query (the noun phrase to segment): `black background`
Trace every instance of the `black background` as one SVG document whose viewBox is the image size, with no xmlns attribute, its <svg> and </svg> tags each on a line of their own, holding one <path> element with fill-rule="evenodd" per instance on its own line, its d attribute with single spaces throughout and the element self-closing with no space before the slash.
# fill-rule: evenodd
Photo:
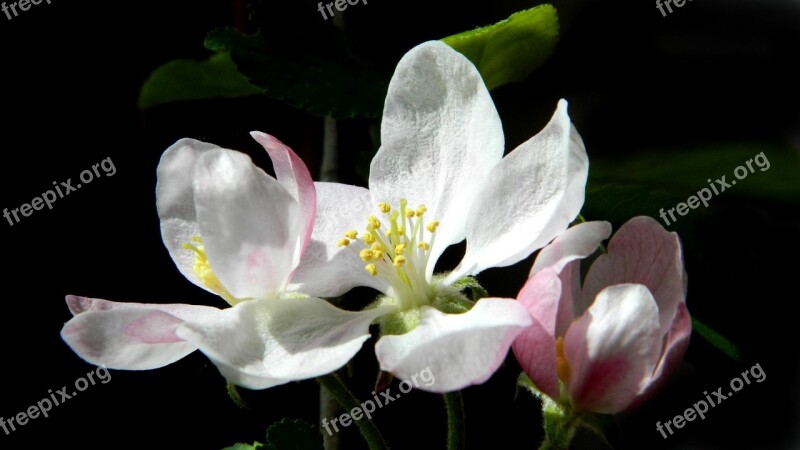
<svg viewBox="0 0 800 450">
<path fill-rule="evenodd" d="M 0 221 L 3 290 L 0 329 L 0 416 L 8 418 L 94 369 L 70 351 L 58 334 L 70 315 L 62 299 L 69 293 L 122 301 L 194 303 L 223 306 L 218 299 L 195 288 L 178 273 L 161 243 L 154 200 L 155 170 L 162 150 L 180 137 L 192 137 L 248 152 L 264 168 L 270 164 L 246 133 L 255 129 L 273 134 L 298 151 L 317 176 L 323 121 L 274 101 L 257 98 L 199 102 L 139 112 L 135 104 L 142 82 L 154 68 L 174 58 L 205 58 L 204 34 L 215 26 L 245 23 L 241 2 L 156 1 L 83 3 L 54 0 L 32 8 L 10 21 L 0 14 L 0 34 L 3 44 L 0 78 L 0 144 L 3 154 L 0 207 L 12 209 L 109 156 L 117 168 L 116 176 L 101 178 L 12 226 Z M 561 41 L 554 56 L 527 81 L 493 91 L 511 149 L 541 129 L 560 97 L 569 98 L 571 115 L 583 137 L 591 160 L 611 160 L 645 150 L 662 150 L 706 143 L 755 142 L 800 146 L 797 75 L 800 4 L 792 2 L 694 0 L 664 19 L 651 1 L 557 1 L 562 23 Z M 800 449 L 796 305 L 796 276 L 800 221 L 797 206 L 738 197 L 734 191 L 715 198 L 684 235 L 689 311 L 736 342 L 743 350 L 742 362 L 735 364 L 694 334 L 683 368 L 664 392 L 639 411 L 621 417 L 611 438 L 618 448 Z M 196 353 L 170 366 L 149 372 L 113 371 L 110 383 L 94 386 L 7 436 L 0 433 L 0 448 L 42 448 L 59 444 L 90 448 L 220 448 L 241 441 L 263 440 L 265 427 L 284 416 L 317 422 L 318 392 L 313 380 L 243 395 L 253 409 L 240 411 L 227 397 L 223 378 L 202 354 Z M 354 36 L 365 40 L 376 64 L 388 73 L 404 51 L 421 42 L 497 21 L 532 4 L 521 1 L 474 3 L 441 0 L 435 7 L 421 2 L 373 0 L 347 9 L 347 26 Z M 465 390 L 469 448 L 536 448 L 542 434 L 537 403 L 526 394 L 514 401 L 517 365 L 512 356 L 487 384 Z M 443 448 L 445 419 L 439 396 L 417 392 L 379 411 L 376 421 L 395 448 Z M 665 441 L 655 429 L 656 420 L 665 421 L 758 362 L 767 374 L 765 382 L 747 387 Z M 341 121 L 343 180 L 360 183 L 352 164 L 369 147 L 364 120 Z M 479 277 L 494 296 L 513 296 L 523 282 L 530 258 L 510 271 L 490 270 Z M 281 3 L 273 2 L 274 21 L 321 20 L 313 2 L 292 9 L 312 17 L 292 17 Z M 368 385 L 374 374 L 369 343 L 359 357 L 355 379 Z M 353 429 L 345 431 L 343 449 L 363 446 Z"/>
</svg>

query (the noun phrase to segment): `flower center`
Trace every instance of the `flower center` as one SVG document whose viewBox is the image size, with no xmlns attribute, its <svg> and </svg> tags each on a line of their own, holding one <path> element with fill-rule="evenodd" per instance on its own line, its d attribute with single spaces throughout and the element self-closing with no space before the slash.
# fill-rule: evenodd
<svg viewBox="0 0 800 450">
<path fill-rule="evenodd" d="M 232 306 L 236 304 L 249 299 L 240 299 L 233 296 L 222 284 L 213 272 L 210 265 L 203 245 L 202 240 L 199 236 L 193 236 L 191 239 L 193 243 L 184 243 L 182 247 L 193 252 L 195 257 L 193 267 L 193 271 L 207 289 L 219 295 L 224 299 Z"/>
<path fill-rule="evenodd" d="M 393 291 L 392 297 L 398 301 L 401 309 L 415 308 L 430 303 L 435 296 L 434 289 L 427 280 L 426 271 L 431 247 L 435 238 L 435 232 L 440 222 L 434 219 L 426 223 L 424 217 L 427 209 L 423 204 L 415 209 L 408 209 L 406 199 L 400 199 L 399 208 L 394 209 L 386 202 L 379 203 L 378 208 L 386 217 L 388 223 L 384 226 L 376 216 L 369 216 L 366 231 L 360 235 L 356 230 L 348 230 L 338 242 L 339 247 L 346 247 L 358 255 L 365 263 L 364 269 L 371 275 L 383 277 L 390 285 Z M 426 241 L 426 232 L 430 239 Z"/>
</svg>

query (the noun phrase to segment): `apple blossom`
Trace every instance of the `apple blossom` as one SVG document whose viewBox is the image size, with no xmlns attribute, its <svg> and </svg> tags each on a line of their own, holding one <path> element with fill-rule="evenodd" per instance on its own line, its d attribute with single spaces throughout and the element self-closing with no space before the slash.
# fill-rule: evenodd
<svg viewBox="0 0 800 450">
<path fill-rule="evenodd" d="M 370 164 L 369 189 L 336 183 L 317 183 L 318 209 L 312 241 L 293 282 L 310 295 L 337 296 L 356 286 L 369 286 L 385 294 L 377 303 L 397 309 L 380 319 L 383 335 L 375 346 L 381 368 L 404 380 L 428 367 L 436 374 L 437 384 L 425 389 L 443 393 L 486 381 L 500 365 L 514 337 L 531 322 L 523 305 L 511 299 L 485 298 L 473 303 L 452 286 L 456 281 L 490 267 L 502 267 L 516 263 L 543 246 L 568 227 L 582 206 L 589 162 L 581 139 L 569 119 L 566 101 L 560 101 L 552 118 L 543 130 L 504 157 L 504 135 L 498 113 L 477 69 L 467 58 L 437 40 L 416 46 L 401 59 L 390 83 L 381 126 L 381 147 Z M 447 247 L 466 239 L 467 247 L 462 261 L 450 274 L 433 277 L 436 262 Z M 322 273 L 314 270 L 319 267 L 331 267 Z"/>
<path fill-rule="evenodd" d="M 539 253 L 526 283 L 517 297 L 532 315 L 535 322 L 515 339 L 513 350 L 523 369 L 539 390 L 557 402 L 577 412 L 616 413 L 632 408 L 653 393 L 680 363 L 687 347 L 691 329 L 691 321 L 685 302 L 686 277 L 683 266 L 681 246 L 677 234 L 668 232 L 654 219 L 642 216 L 633 218 L 621 227 L 609 242 L 608 253 L 598 257 L 591 266 L 582 285 L 580 281 L 580 260 L 593 254 L 603 240 L 609 237 L 612 227 L 606 222 L 586 222 L 570 228 Z"/>
<path fill-rule="evenodd" d="M 122 303 L 70 295 L 65 299 L 74 317 L 63 326 L 62 337 L 77 354 L 89 362 L 117 369 L 144 370 L 165 366 L 198 349 L 209 357 L 230 383 L 254 389 L 262 389 L 292 381 L 326 374 L 344 365 L 369 337 L 368 326 L 385 309 L 378 309 L 364 313 L 343 311 L 318 298 L 305 296 L 290 287 L 290 281 L 309 242 L 316 210 L 316 192 L 307 168 L 292 150 L 268 134 L 255 132 L 251 135 L 266 148 L 275 168 L 276 180 L 255 166 L 247 155 L 190 139 L 181 139 L 164 152 L 158 168 L 157 203 L 163 240 L 176 265 L 189 281 L 223 298 L 231 307 L 223 309 L 201 305 Z"/>
</svg>

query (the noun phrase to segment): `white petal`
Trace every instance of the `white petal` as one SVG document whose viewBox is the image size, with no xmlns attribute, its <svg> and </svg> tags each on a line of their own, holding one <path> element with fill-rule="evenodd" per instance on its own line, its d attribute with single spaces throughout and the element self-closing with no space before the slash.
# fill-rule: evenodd
<svg viewBox="0 0 800 450">
<path fill-rule="evenodd" d="M 570 326 L 565 337 L 564 354 L 570 368 L 569 392 L 574 406 L 578 411 L 590 411 L 613 414 L 625 409 L 647 383 L 660 357 L 662 340 L 659 330 L 658 307 L 651 293 L 645 286 L 638 284 L 622 284 L 609 287 L 600 292 L 594 302 L 584 314 Z"/>
<path fill-rule="evenodd" d="M 611 235 L 612 228 L 610 223 L 603 221 L 585 222 L 571 227 L 561 234 L 551 243 L 542 249 L 538 255 L 529 275 L 530 278 L 537 272 L 550 266 L 557 272 L 561 272 L 565 265 L 577 259 L 582 259 L 588 257 L 596 251 L 601 243 Z"/>
<path fill-rule="evenodd" d="M 392 309 L 383 308 L 361 312 L 350 312 L 341 310 L 318 298 L 281 298 L 243 302 L 224 311 L 220 320 L 210 325 L 200 326 L 187 322 L 177 330 L 177 334 L 195 345 L 213 361 L 230 383 L 252 389 L 262 389 L 296 380 L 311 378 L 331 372 L 346 364 L 358 351 L 369 336 L 369 325 L 377 317 Z"/>
<path fill-rule="evenodd" d="M 315 183 L 317 192 L 317 212 L 311 241 L 293 277 L 291 289 L 311 295 L 326 297 L 334 297 L 340 295 L 357 286 L 368 286 L 384 292 L 388 291 L 388 285 L 382 277 L 373 277 L 364 269 L 365 263 L 356 255 L 360 244 L 354 242 L 351 248 L 338 247 L 337 243 L 350 230 L 357 230 L 360 236 L 366 228 L 368 216 L 374 213 L 369 190 L 360 187 L 336 183 L 323 183 Z"/>
<path fill-rule="evenodd" d="M 191 238 L 199 235 L 199 229 L 197 224 L 192 183 L 193 167 L 198 158 L 207 151 L 219 148 L 215 145 L 191 139 L 181 139 L 167 149 L 162 156 L 157 171 L 156 202 L 161 225 L 162 239 L 178 269 L 190 281 L 201 288 L 206 289 L 193 271 L 194 253 L 186 249 L 181 245 L 191 242 Z"/>
<path fill-rule="evenodd" d="M 588 173 L 588 159 L 581 139 L 568 117 L 566 101 L 561 100 L 552 119 L 542 131 L 509 154 L 492 171 L 470 208 L 467 223 L 467 250 L 463 261 L 447 281 L 452 281 L 466 274 L 475 274 L 487 268 L 508 266 L 519 261 L 545 245 L 567 228 L 569 224 L 578 214 L 584 202 L 585 186 Z"/>
<path fill-rule="evenodd" d="M 294 151 L 276 138 L 268 134 L 260 132 L 251 132 L 251 136 L 265 148 L 271 158 L 277 179 L 297 201 L 301 211 L 304 229 L 303 238 L 297 243 L 301 245 L 297 251 L 295 264 L 299 263 L 299 259 L 305 250 L 311 237 L 316 209 L 316 194 L 313 181 L 307 167 Z"/>
<path fill-rule="evenodd" d="M 191 321 L 198 324 L 207 324 L 220 314 L 220 309 L 205 306 L 176 304 L 160 305 L 156 304 L 120 303 L 83 297 L 67 296 L 66 300 L 71 311 L 75 316 L 63 326 L 61 335 L 64 340 L 77 354 L 90 363 L 116 369 L 139 370 L 155 369 L 172 363 L 195 351 L 196 347 L 176 335 L 175 330 L 185 321 Z"/>
<path fill-rule="evenodd" d="M 399 62 L 390 84 L 385 104 L 381 129 L 382 146 L 371 163 L 369 185 L 374 201 L 385 201 L 397 206 L 400 198 L 406 198 L 413 207 L 423 204 L 428 208 L 426 220 L 439 220 L 441 225 L 437 232 L 428 270 L 429 275 L 437 259 L 448 245 L 464 240 L 468 207 L 480 184 L 502 157 L 504 140 L 500 119 L 490 96 L 476 68 L 462 55 L 441 42 L 435 41 L 422 44 L 409 51 Z"/>
<path fill-rule="evenodd" d="M 219 149 L 209 152 L 202 156 L 195 165 L 194 190 L 198 224 L 211 267 L 219 281 L 236 298 L 270 298 L 285 289 L 290 275 L 295 266 L 295 256 L 305 230 L 297 202 L 281 184 L 254 165 L 247 155 L 237 152 Z"/>
<path fill-rule="evenodd" d="M 375 350 L 382 369 L 391 373 L 403 380 L 412 382 L 414 376 L 426 370 L 431 371 L 436 381 L 429 386 L 414 386 L 427 391 L 440 393 L 457 390 L 467 386 L 482 383 L 489 379 L 503 361 L 514 338 L 526 327 L 532 325 L 532 319 L 524 306 L 513 299 L 487 298 L 478 301 L 470 311 L 462 314 L 446 314 L 427 306 L 421 307 L 422 319 L 417 328 L 403 335 L 385 335 L 377 342 Z"/>
</svg>

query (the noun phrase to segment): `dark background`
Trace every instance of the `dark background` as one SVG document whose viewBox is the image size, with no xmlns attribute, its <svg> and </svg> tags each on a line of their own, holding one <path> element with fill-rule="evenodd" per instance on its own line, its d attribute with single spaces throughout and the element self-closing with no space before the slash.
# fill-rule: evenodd
<svg viewBox="0 0 800 450">
<path fill-rule="evenodd" d="M 0 79 L 0 143 L 3 153 L 0 207 L 12 209 L 110 156 L 118 174 L 100 179 L 14 225 L 0 224 L 3 266 L 0 416 L 9 418 L 93 369 L 65 346 L 58 333 L 70 316 L 62 298 L 69 293 L 124 301 L 223 304 L 184 280 L 161 244 L 154 199 L 155 171 L 162 150 L 180 137 L 192 137 L 248 152 L 262 168 L 270 165 L 246 133 L 255 129 L 273 134 L 298 151 L 317 176 L 323 121 L 275 101 L 257 98 L 197 102 L 138 112 L 136 102 L 141 84 L 154 68 L 174 58 L 205 59 L 204 34 L 215 26 L 246 23 L 241 2 L 156 1 L 84 3 L 55 0 L 34 7 L 10 21 L 0 14 L 0 37 L 4 47 Z M 552 113 L 558 98 L 565 97 L 593 162 L 613 161 L 644 151 L 670 152 L 700 145 L 749 142 L 786 149 L 800 147 L 797 75 L 800 5 L 795 2 L 694 0 L 664 19 L 650 1 L 557 1 L 563 30 L 554 56 L 527 81 L 493 91 L 510 150 L 539 130 Z M 734 363 L 695 334 L 683 367 L 664 392 L 639 411 L 620 417 L 611 438 L 618 448 L 799 449 L 800 360 L 796 348 L 796 276 L 800 221 L 797 204 L 741 196 L 734 190 L 713 199 L 711 206 L 676 224 L 684 242 L 691 312 L 742 347 L 743 359 Z M 262 439 L 266 425 L 287 416 L 317 423 L 318 392 L 313 380 L 242 395 L 252 408 L 240 411 L 227 397 L 223 378 L 202 354 L 196 353 L 171 366 L 148 372 L 113 371 L 110 383 L 94 386 L 6 437 L 0 431 L 0 448 L 44 448 L 60 444 L 88 448 L 220 448 L 234 443 Z M 377 0 L 347 8 L 347 30 L 364 41 L 377 66 L 388 74 L 401 55 L 415 44 L 497 21 L 532 4 L 524 1 L 479 2 L 441 1 L 435 6 L 414 2 Z M 519 370 L 512 356 L 487 384 L 465 390 L 468 448 L 536 448 L 542 436 L 537 402 L 524 392 L 515 402 L 514 382 Z M 417 392 L 379 411 L 375 420 L 395 448 L 443 448 L 445 419 L 439 396 Z M 747 387 L 665 441 L 655 429 L 655 421 L 666 421 L 758 362 L 767 380 Z M 343 180 L 363 184 L 352 165 L 370 148 L 364 120 L 340 121 Z M 532 262 L 528 259 L 510 271 L 490 270 L 479 277 L 494 296 L 515 296 Z M 273 1 L 274 21 L 321 20 L 313 2 L 305 2 L 303 18 L 283 14 L 285 5 Z M 374 368 L 369 343 L 358 359 L 356 379 L 369 387 Z M 346 449 L 363 446 L 352 426 L 343 436 Z M 600 446 L 587 437 L 586 449 Z M 772 171 L 752 175 L 770 178 Z"/>
</svg>

